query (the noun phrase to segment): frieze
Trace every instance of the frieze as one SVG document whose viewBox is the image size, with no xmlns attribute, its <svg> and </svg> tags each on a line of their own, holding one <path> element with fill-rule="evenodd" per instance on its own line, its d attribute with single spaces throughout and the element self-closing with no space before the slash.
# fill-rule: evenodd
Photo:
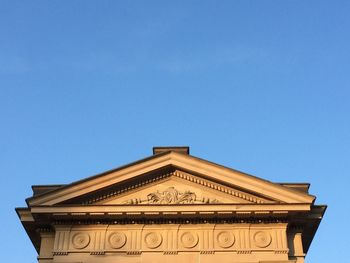
<svg viewBox="0 0 350 263">
<path fill-rule="evenodd" d="M 251 253 L 255 251 L 270 251 L 276 254 L 284 254 L 288 251 L 286 230 L 287 224 L 275 224 L 268 227 L 262 224 L 179 224 L 141 225 L 101 225 L 90 228 L 87 226 L 58 226 L 55 233 L 54 256 L 72 252 L 83 252 L 94 253 L 94 255 L 100 255 L 103 253 L 124 253 L 131 254 L 137 251 L 150 251 L 161 252 L 165 254 L 172 254 L 183 251 L 191 251 L 203 254 L 209 254 L 216 251 L 235 251 L 240 254 Z"/>
</svg>

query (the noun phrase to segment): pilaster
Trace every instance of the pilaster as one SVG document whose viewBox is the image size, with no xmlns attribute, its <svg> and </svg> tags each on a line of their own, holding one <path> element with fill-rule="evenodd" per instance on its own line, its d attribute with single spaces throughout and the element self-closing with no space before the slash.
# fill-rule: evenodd
<svg viewBox="0 0 350 263">
<path fill-rule="evenodd" d="M 304 263 L 305 255 L 303 248 L 302 239 L 302 229 L 294 228 L 293 228 L 289 230 L 288 236 L 289 256 L 291 259 L 295 259 L 296 261 L 294 262 L 299 263 Z"/>
<path fill-rule="evenodd" d="M 53 261 L 53 252 L 55 237 L 55 233 L 52 229 L 48 228 L 41 228 L 36 231 L 40 234 L 41 241 L 40 248 L 40 252 L 38 258 L 37 258 L 39 263 L 52 263 Z"/>
</svg>

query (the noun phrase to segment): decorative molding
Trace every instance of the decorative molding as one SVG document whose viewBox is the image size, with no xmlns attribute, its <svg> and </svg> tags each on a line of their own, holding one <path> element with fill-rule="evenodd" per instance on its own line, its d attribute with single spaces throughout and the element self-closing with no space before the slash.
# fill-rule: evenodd
<svg viewBox="0 0 350 263">
<path fill-rule="evenodd" d="M 161 213 L 153 213 L 154 218 L 148 218 L 122 217 L 117 219 L 111 218 L 102 219 L 98 219 L 72 220 L 68 219 L 64 220 L 57 220 L 53 223 L 56 225 L 88 225 L 92 224 L 99 225 L 123 225 L 128 224 L 132 225 L 147 224 L 210 224 L 271 224 L 287 223 L 289 218 L 283 217 L 254 218 L 252 217 L 239 217 L 235 214 L 230 214 L 225 217 L 221 218 L 216 218 L 210 217 L 215 213 L 205 214 L 200 214 L 199 213 L 200 217 L 190 217 L 194 215 L 188 215 L 188 217 L 183 217 L 185 216 L 170 219 L 165 217 L 161 217 Z M 171 215 L 178 215 L 175 211 L 175 213 L 162 214 L 166 216 Z M 111 217 L 116 215 L 110 214 Z M 117 214 L 121 216 L 123 214 Z"/>
<path fill-rule="evenodd" d="M 188 191 L 182 192 L 179 191 L 174 188 L 176 187 L 170 187 L 163 192 L 159 192 L 159 191 L 151 193 L 147 195 L 147 199 L 149 204 L 193 204 L 196 199 L 196 194 L 193 192 Z"/>
<path fill-rule="evenodd" d="M 164 251 L 163 254 L 166 255 L 177 255 L 178 253 L 178 251 Z"/>
<path fill-rule="evenodd" d="M 124 194 L 125 192 L 139 188 L 148 184 L 156 182 L 165 178 L 173 176 L 195 183 L 211 189 L 219 191 L 232 196 L 238 198 L 254 203 L 259 204 L 266 203 L 266 200 L 245 192 L 240 191 L 214 182 L 207 180 L 179 170 L 174 170 L 176 171 L 169 172 L 155 176 L 156 177 L 141 180 L 135 184 L 118 189 L 99 195 L 82 202 L 82 205 L 86 205 L 91 204 L 112 198 L 121 194 Z M 125 204 L 137 204 L 145 202 L 145 200 L 137 199 L 130 199 L 125 202 Z M 200 201 L 203 203 L 218 203 L 218 200 L 204 199 Z"/>
<path fill-rule="evenodd" d="M 198 177 L 188 173 L 182 171 L 176 170 L 173 174 L 178 177 L 194 183 L 196 183 L 215 190 L 220 191 L 229 195 L 230 195 L 258 204 L 265 203 L 265 201 L 253 195 L 230 188 L 232 187 L 227 187 L 211 181 Z"/>
<path fill-rule="evenodd" d="M 36 232 L 40 234 L 50 233 L 54 233 L 54 229 L 53 231 L 52 227 L 48 227 L 50 226 L 46 227 L 41 227 L 36 229 Z"/>
<path fill-rule="evenodd" d="M 51 253 L 54 255 L 52 256 L 64 256 L 68 255 L 68 252 L 64 251 L 55 251 Z"/>
<path fill-rule="evenodd" d="M 126 254 L 129 255 L 138 255 L 142 254 L 142 251 L 127 251 Z"/>
<path fill-rule="evenodd" d="M 147 199 L 143 199 L 139 198 L 129 199 L 124 202 L 124 204 L 170 204 L 168 205 L 175 204 L 183 204 L 204 203 L 221 203 L 216 199 L 212 199 L 204 197 L 201 199 L 197 199 L 197 195 L 193 192 L 189 191 L 181 192 L 174 187 L 170 187 L 165 190 L 153 192 L 147 195 Z"/>
<path fill-rule="evenodd" d="M 171 225 L 161 224 L 158 225 L 154 224 L 131 224 L 103 226 L 97 225 L 91 226 L 78 226 L 66 225 L 65 227 L 59 226 L 56 229 L 55 236 L 54 255 L 65 255 L 65 253 L 88 253 L 92 255 L 102 255 L 109 253 L 126 253 L 129 255 L 137 255 L 144 252 L 158 252 L 167 255 L 177 254 L 179 252 L 194 252 L 202 254 L 212 254 L 215 252 L 229 251 L 233 253 L 243 254 L 247 254 L 264 251 L 268 251 L 274 254 L 288 254 L 287 231 L 286 233 L 287 224 L 271 224 L 268 228 L 266 224 L 227 224 L 209 225 L 208 223 L 202 224 L 172 224 Z"/>
<path fill-rule="evenodd" d="M 211 213 L 205 214 L 201 212 L 200 217 L 190 218 L 192 217 L 182 217 L 174 218 L 170 220 L 168 218 L 158 216 L 162 213 L 157 212 L 148 215 L 158 215 L 154 218 L 147 218 L 125 217 L 116 219 L 114 218 L 97 219 L 73 220 L 69 219 L 71 218 L 57 220 L 53 223 L 56 225 L 87 225 L 91 224 L 108 225 L 143 224 L 207 224 L 231 224 L 244 223 L 257 224 L 266 223 L 264 224 L 273 223 L 287 223 L 289 219 L 285 216 L 281 217 L 273 215 L 270 217 L 261 217 L 255 218 L 249 217 L 250 213 L 247 217 L 238 216 L 233 214 L 227 215 L 227 217 L 219 218 L 214 218 L 210 217 L 215 213 Z M 164 216 L 173 215 L 178 215 L 178 212 L 170 213 L 163 213 Z M 110 216 L 115 216 L 115 214 L 110 214 Z M 123 215 L 121 213 L 117 215 Z"/>
<path fill-rule="evenodd" d="M 269 246 L 272 240 L 270 233 L 269 233 L 266 231 L 257 231 L 253 236 L 253 238 L 255 246 L 262 248 L 265 248 Z"/>
<path fill-rule="evenodd" d="M 118 232 L 113 232 L 109 235 L 108 240 L 109 244 L 112 248 L 117 249 L 118 249 L 124 246 L 126 242 L 126 235 L 124 233 Z"/>
<path fill-rule="evenodd" d="M 82 202 L 82 205 L 87 205 L 102 201 L 103 200 L 109 199 L 124 193 L 131 190 L 139 188 L 150 183 L 153 183 L 162 179 L 169 177 L 174 174 L 172 173 L 174 172 L 169 172 L 157 176 L 153 178 L 143 179 L 140 180 L 140 181 L 135 184 L 121 188 L 114 190 L 104 194 L 99 195 Z"/>
<path fill-rule="evenodd" d="M 217 238 L 218 245 L 223 248 L 227 248 L 232 247 L 235 241 L 235 238 L 233 234 L 232 234 L 228 231 L 220 231 L 222 232 L 218 233 Z"/>
<path fill-rule="evenodd" d="M 90 241 L 90 235 L 87 233 L 77 232 L 79 233 L 74 234 L 72 238 L 72 244 L 74 248 L 79 249 L 83 249 L 87 247 L 89 245 Z"/>
<path fill-rule="evenodd" d="M 187 231 L 182 234 L 180 238 L 182 246 L 186 248 L 192 248 L 196 246 L 198 242 L 198 235 L 196 233 Z"/>
<path fill-rule="evenodd" d="M 284 249 L 286 250 L 275 250 L 274 253 L 277 254 L 288 254 L 289 253 L 289 249 Z"/>
<path fill-rule="evenodd" d="M 160 246 L 162 242 L 162 235 L 160 233 L 154 232 L 150 232 L 146 234 L 144 239 L 147 247 L 153 249 L 154 249 Z"/>
<path fill-rule="evenodd" d="M 215 251 L 200 251 L 200 254 L 215 254 Z"/>
<path fill-rule="evenodd" d="M 252 252 L 252 250 L 237 250 L 237 254 L 251 254 Z"/>
<path fill-rule="evenodd" d="M 89 255 L 105 255 L 105 251 L 93 251 L 89 253 L 91 254 Z"/>
</svg>

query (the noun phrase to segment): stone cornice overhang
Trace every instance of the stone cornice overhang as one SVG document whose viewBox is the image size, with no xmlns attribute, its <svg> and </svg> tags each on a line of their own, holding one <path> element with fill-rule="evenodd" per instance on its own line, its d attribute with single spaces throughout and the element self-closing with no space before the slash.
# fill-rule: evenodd
<svg viewBox="0 0 350 263">
<path fill-rule="evenodd" d="M 132 179 L 147 173 L 168 167 L 176 167 L 188 172 L 198 174 L 202 177 L 210 180 L 224 182 L 228 186 L 232 186 L 241 188 L 253 193 L 262 193 L 270 198 L 281 201 L 285 203 L 311 203 L 315 200 L 314 196 L 279 185 L 273 183 L 239 171 L 229 168 L 192 156 L 169 151 L 159 154 L 153 156 L 126 166 L 70 184 L 44 194 L 32 197 L 26 200 L 28 206 L 41 205 L 55 205 L 80 196 Z"/>
<path fill-rule="evenodd" d="M 25 200 L 28 206 L 29 206 L 33 203 L 38 199 L 44 198 L 49 195 L 53 194 L 58 193 L 62 190 L 68 190 L 73 187 L 79 187 L 79 185 L 87 183 L 92 180 L 97 179 L 109 174 L 121 171 L 125 169 L 129 169 L 136 165 L 138 165 L 148 161 L 153 161 L 151 160 L 164 156 L 171 152 L 164 152 L 158 154 L 147 157 L 121 166 L 92 176 L 79 180 L 69 184 L 63 185 L 59 188 L 45 193 L 39 194 L 35 196 L 30 197 Z"/>
<path fill-rule="evenodd" d="M 307 254 L 307 252 L 310 246 L 319 226 L 326 210 L 328 206 L 324 205 L 312 205 L 311 208 L 310 212 L 309 212 L 305 214 L 297 214 L 292 217 L 289 221 L 289 227 L 292 231 L 295 230 L 302 232 L 302 238 L 304 253 Z"/>
<path fill-rule="evenodd" d="M 30 210 L 30 208 L 20 207 L 15 209 L 17 214 L 20 219 L 23 226 L 26 232 L 38 254 L 39 254 L 40 250 L 40 242 L 41 238 L 38 232 L 38 227 L 39 229 L 40 225 L 34 218 L 33 215 Z"/>
<path fill-rule="evenodd" d="M 72 223 L 84 220 L 101 223 L 99 221 L 112 222 L 115 220 L 124 220 L 124 222 L 137 223 L 139 219 L 145 220 L 164 219 L 211 219 L 215 218 L 232 220 L 239 219 L 245 219 L 244 223 L 255 222 L 253 221 L 265 223 L 264 219 L 271 220 L 281 220 L 288 223 L 289 231 L 298 231 L 302 232 L 304 251 L 306 254 L 307 252 L 327 207 L 323 205 L 297 204 L 261 204 L 257 205 L 251 204 L 244 205 L 230 204 L 220 205 L 148 205 L 126 206 L 125 205 L 83 206 L 66 205 L 64 206 L 35 206 L 28 208 L 17 208 L 16 210 L 27 233 L 37 251 L 39 252 L 40 244 L 40 235 L 38 230 L 50 228 L 54 224 L 59 221 Z"/>
<path fill-rule="evenodd" d="M 132 215 L 143 214 L 143 215 L 152 214 L 176 213 L 181 214 L 185 213 L 198 214 L 210 212 L 219 214 L 226 213 L 236 214 L 242 213 L 259 214 L 266 213 L 277 214 L 284 213 L 284 214 L 292 212 L 306 212 L 311 210 L 310 204 L 306 203 L 287 204 L 281 203 L 276 204 L 214 204 L 168 205 L 92 205 L 85 205 L 87 206 L 73 205 L 47 206 L 33 206 L 29 208 L 32 214 L 42 214 L 73 213 L 96 214 L 115 215 L 122 214 L 126 215 L 128 214 Z"/>
</svg>

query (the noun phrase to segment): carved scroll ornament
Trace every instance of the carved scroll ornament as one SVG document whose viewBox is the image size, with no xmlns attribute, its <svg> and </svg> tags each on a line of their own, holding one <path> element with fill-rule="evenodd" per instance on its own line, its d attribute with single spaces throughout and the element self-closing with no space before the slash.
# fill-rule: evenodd
<svg viewBox="0 0 350 263">
<path fill-rule="evenodd" d="M 196 197 L 195 193 L 188 191 L 186 191 L 183 193 L 180 192 L 173 187 L 169 187 L 169 188 L 162 192 L 156 191 L 158 192 L 151 193 L 147 195 L 147 197 L 148 203 L 153 204 L 189 204 L 194 203 Z"/>
<path fill-rule="evenodd" d="M 206 198 L 208 197 L 198 198 L 194 192 L 188 191 L 181 192 L 174 187 L 170 187 L 163 191 L 158 190 L 155 192 L 149 193 L 146 198 L 147 199 L 139 198 L 129 199 L 123 202 L 126 204 L 184 204 L 205 203 L 220 203 L 217 199 Z"/>
</svg>

